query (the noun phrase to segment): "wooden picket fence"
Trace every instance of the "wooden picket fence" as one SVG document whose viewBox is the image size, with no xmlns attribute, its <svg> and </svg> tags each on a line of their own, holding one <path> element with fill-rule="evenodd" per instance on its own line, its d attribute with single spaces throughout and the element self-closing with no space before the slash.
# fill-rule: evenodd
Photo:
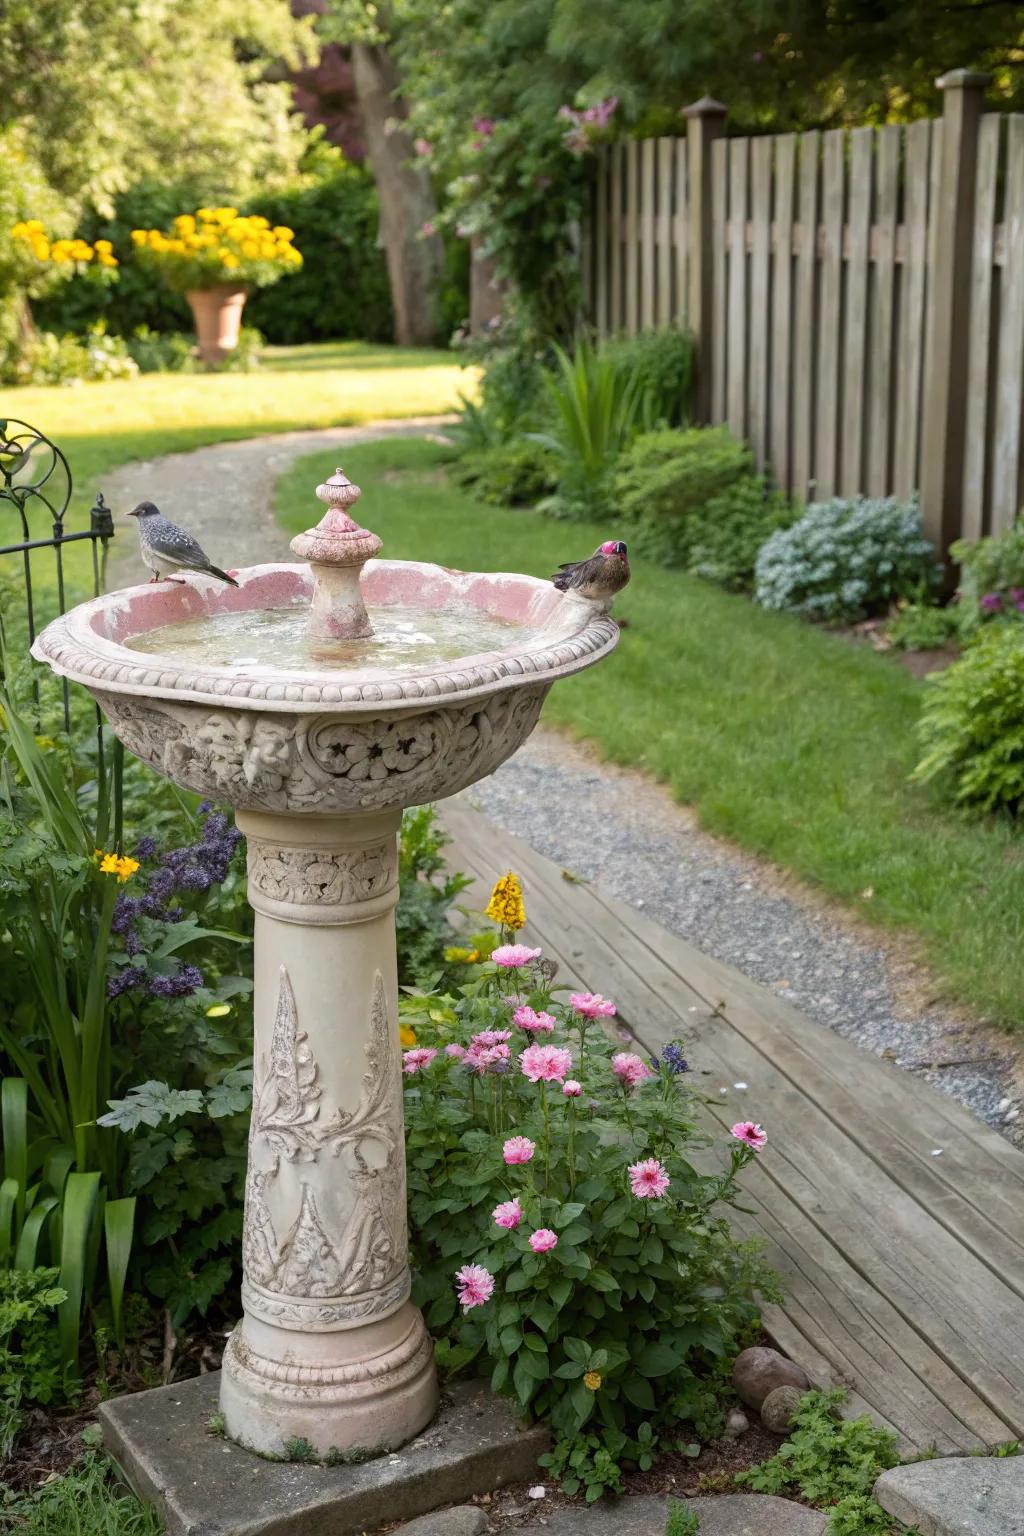
<svg viewBox="0 0 1024 1536">
<path fill-rule="evenodd" d="M 593 324 L 605 336 L 678 321 L 693 330 L 698 348 L 698 417 L 751 441 L 757 464 L 794 497 L 810 500 L 837 495 L 920 495 L 926 528 L 939 544 L 1001 530 L 1018 516 L 1024 493 L 1024 116 L 981 112 L 987 77 L 956 70 L 943 78 L 944 117 L 901 126 L 735 138 L 724 136 L 724 107 L 706 99 L 687 110 L 687 137 L 627 142 L 604 151 L 597 166 L 592 217 L 583 238 L 584 277 Z"/>
</svg>

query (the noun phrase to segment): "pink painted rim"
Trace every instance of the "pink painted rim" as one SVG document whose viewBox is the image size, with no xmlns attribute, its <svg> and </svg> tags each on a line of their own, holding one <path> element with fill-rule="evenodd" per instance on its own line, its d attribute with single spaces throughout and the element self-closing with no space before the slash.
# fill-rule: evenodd
<svg viewBox="0 0 1024 1536">
<path fill-rule="evenodd" d="M 212 578 L 190 574 L 186 585 L 143 585 L 108 594 L 76 607 L 47 626 L 36 639 L 31 653 L 58 673 L 95 691 L 136 695 L 201 704 L 232 704 L 235 708 L 288 713 L 328 708 L 341 713 L 392 713 L 433 700 L 458 702 L 529 683 L 550 682 L 594 664 L 617 645 L 619 629 L 600 607 L 557 591 L 548 581 L 516 573 L 463 573 L 428 563 L 374 560 L 364 567 L 364 595 L 372 602 L 436 604 L 453 600 L 523 624 L 535 632 L 524 646 L 462 657 L 441 667 L 367 673 L 311 671 L 276 672 L 270 678 L 249 667 L 184 666 L 171 656 L 143 655 L 119 643 L 126 638 L 183 619 L 250 608 L 271 607 L 310 597 L 312 580 L 308 565 L 266 564 L 236 572 L 239 588 L 230 588 Z"/>
</svg>

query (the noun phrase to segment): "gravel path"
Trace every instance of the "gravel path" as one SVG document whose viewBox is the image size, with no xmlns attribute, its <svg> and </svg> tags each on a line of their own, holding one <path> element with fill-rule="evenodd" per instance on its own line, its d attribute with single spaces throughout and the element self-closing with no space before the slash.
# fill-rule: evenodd
<svg viewBox="0 0 1024 1536">
<path fill-rule="evenodd" d="M 434 416 L 302 432 L 291 432 L 218 444 L 196 450 L 127 464 L 106 477 L 102 487 L 107 504 L 113 509 L 117 529 L 108 564 L 107 588 L 112 589 L 148 580 L 150 574 L 139 558 L 136 526 L 126 514 L 142 500 L 154 501 L 165 515 L 192 531 L 215 564 L 228 568 L 290 558 L 287 538 L 273 516 L 272 499 L 276 481 L 297 457 L 336 445 L 340 454 L 345 447 L 398 435 L 420 435 L 455 418 Z M 315 497 L 315 485 L 310 485 L 310 524 L 318 521 L 324 510 Z"/>
<path fill-rule="evenodd" d="M 601 764 L 589 750 L 541 729 L 498 773 L 467 790 L 462 797 L 503 828 L 522 837 L 544 855 L 635 907 L 717 959 L 731 965 L 797 1006 L 805 1015 L 927 1079 L 1015 1141 L 1024 1141 L 1020 1115 L 1024 1086 L 1017 1078 L 1018 1050 L 1003 1033 L 986 1030 L 952 1008 L 930 1002 L 931 978 L 903 942 L 887 938 L 777 869 L 700 830 L 694 815 L 644 775 Z"/>
<path fill-rule="evenodd" d="M 932 999 L 935 983 L 905 942 L 882 935 L 774 867 L 700 831 L 693 814 L 647 777 L 600 764 L 587 749 L 540 730 L 517 756 L 489 779 L 466 792 L 466 798 L 501 826 L 524 837 L 541 852 L 639 908 L 707 953 L 731 965 L 789 1000 L 816 1021 L 923 1076 L 1024 1146 L 1024 1069 L 1009 1038 Z M 145 579 L 133 526 L 124 516 L 139 500 L 150 499 L 195 533 L 215 562 L 232 567 L 287 557 L 285 537 L 273 518 L 272 497 L 276 480 L 295 458 L 335 443 L 339 447 L 441 426 L 437 417 L 249 439 L 128 465 L 108 477 L 103 489 L 120 525 L 108 575 L 111 588 Z M 310 522 L 319 510 L 310 485 Z"/>
</svg>

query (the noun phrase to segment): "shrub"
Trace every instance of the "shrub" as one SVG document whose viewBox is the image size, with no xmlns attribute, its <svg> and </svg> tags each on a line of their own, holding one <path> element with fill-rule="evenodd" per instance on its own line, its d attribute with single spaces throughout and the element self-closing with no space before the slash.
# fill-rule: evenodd
<svg viewBox="0 0 1024 1536">
<path fill-rule="evenodd" d="M 728 589 L 748 591 L 752 589 L 757 556 L 762 546 L 776 530 L 790 526 L 799 515 L 782 493 L 772 489 L 761 476 L 743 476 L 726 490 L 695 510 L 691 517 L 690 548 L 687 566 L 692 573 Z"/>
<path fill-rule="evenodd" d="M 753 1145 L 737 1136 L 715 1171 L 701 1174 L 693 1166 L 692 1149 L 709 1141 L 696 1127 L 695 1102 L 686 1085 L 687 1065 L 676 1042 L 655 1063 L 612 1045 L 597 1020 L 614 1012 L 613 1004 L 584 994 L 556 1002 L 540 951 L 506 944 L 525 919 L 515 877 L 504 877 L 493 893 L 488 915 L 505 924 L 500 934 L 475 934 L 461 955 L 464 980 L 448 994 L 403 999 L 401 1021 L 417 1035 L 417 1047 L 405 1055 L 407 1153 L 416 1297 L 438 1342 L 439 1361 L 450 1370 L 474 1363 L 527 1413 L 550 1421 L 556 1442 L 549 1464 L 569 1489 L 586 1486 L 588 1499 L 619 1485 L 618 1463 L 625 1457 L 648 1463 L 660 1445 L 687 1443 L 717 1429 L 730 1360 L 757 1320 L 753 1289 L 767 1279 L 752 1249 L 733 1240 L 719 1207 L 737 1197 L 737 1175 L 755 1157 L 762 1133 L 749 1130 Z"/>
<path fill-rule="evenodd" d="M 690 332 L 670 326 L 641 332 L 634 336 L 609 339 L 601 345 L 600 352 L 619 372 L 636 379 L 647 398 L 651 420 L 672 427 L 684 425 L 688 419 L 693 387 L 693 342 Z"/>
<path fill-rule="evenodd" d="M 924 783 L 945 775 L 952 785 L 952 798 L 959 804 L 987 811 L 1003 809 L 1016 813 L 1024 800 L 1024 626 L 1004 624 L 985 627 L 951 667 L 927 679 L 927 693 L 918 729 L 924 753 L 914 772 L 914 780 Z"/>
<path fill-rule="evenodd" d="M 827 503 L 812 504 L 795 524 L 770 536 L 757 557 L 755 576 L 757 601 L 766 608 L 792 612 L 810 619 L 835 622 L 856 620 L 936 583 L 938 575 L 933 545 L 923 536 L 917 503 L 903 504 L 891 498 L 879 500 L 860 497 L 850 500 L 835 499 Z"/>
<path fill-rule="evenodd" d="M 446 870 L 443 850 L 450 840 L 437 823 L 437 814 L 434 806 L 420 806 L 403 813 L 399 851 L 400 896 L 396 916 L 399 982 L 404 985 L 425 984 L 438 977 L 442 969 L 441 954 L 449 933 L 449 913 L 454 900 L 470 882 L 467 876 Z"/>
<path fill-rule="evenodd" d="M 57 1269 L 0 1269 L 0 1460 L 6 1461 L 24 1421 L 23 1409 L 32 1403 L 48 1404 L 61 1395 L 62 1375 L 54 1313 L 67 1294 L 57 1284 Z"/>
<path fill-rule="evenodd" d="M 636 435 L 650 420 L 648 401 L 641 378 L 618 369 L 609 357 L 594 350 L 588 342 L 580 341 L 572 357 L 556 346 L 554 372 L 543 377 L 552 430 L 531 434 L 531 439 L 556 454 L 560 462 L 558 492 L 545 503 L 544 510 L 557 517 L 579 520 L 596 520 L 610 510 L 612 477 L 617 461 Z"/>
<path fill-rule="evenodd" d="M 10 353 L 0 371 L 0 382 L 12 385 L 62 385 L 90 381 L 133 378 L 140 372 L 128 346 L 121 337 L 107 334 L 103 322 L 98 322 L 80 338 L 68 335 L 59 337 L 49 332 L 37 332 L 14 352 Z"/>
<path fill-rule="evenodd" d="M 127 341 L 127 348 L 141 373 L 168 372 L 195 372 L 198 366 L 194 338 L 179 332 L 158 333 L 145 324 L 138 326 Z"/>
<path fill-rule="evenodd" d="M 750 451 L 723 427 L 680 430 L 661 429 L 640 434 L 623 455 L 615 479 L 615 501 L 639 551 L 667 564 L 687 565 L 693 550 L 694 517 L 709 501 L 726 493 L 751 471 Z"/>
<path fill-rule="evenodd" d="M 961 565 L 960 583 L 958 592 L 957 615 L 960 631 L 966 636 L 973 634 L 981 624 L 996 618 L 1018 619 L 1024 611 L 1024 520 L 1018 520 L 1010 529 L 972 543 L 962 539 L 951 546 L 950 557 Z"/>
<path fill-rule="evenodd" d="M 498 506 L 533 505 L 552 492 L 558 484 L 558 461 L 551 451 L 536 442 L 521 438 L 466 453 L 452 465 L 451 475 L 457 484 L 470 488 L 481 501 Z"/>
</svg>

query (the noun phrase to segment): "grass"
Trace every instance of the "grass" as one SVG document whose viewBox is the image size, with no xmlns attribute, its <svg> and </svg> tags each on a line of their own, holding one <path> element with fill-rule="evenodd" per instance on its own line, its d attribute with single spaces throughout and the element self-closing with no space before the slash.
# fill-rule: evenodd
<svg viewBox="0 0 1024 1536">
<path fill-rule="evenodd" d="M 228 440 L 281 431 L 361 424 L 372 420 L 444 413 L 456 404 L 459 391 L 471 390 L 474 375 L 461 367 L 450 352 L 341 342 L 266 349 L 261 369 L 247 374 L 149 374 L 130 381 L 101 382 L 71 387 L 27 387 L 0 392 L 0 413 L 31 423 L 60 445 L 69 460 L 76 487 L 67 530 L 83 527 L 95 490 L 103 488 L 103 477 L 123 463 Z M 92 595 L 89 546 L 84 543 L 66 548 L 68 579 L 73 596 Z M 42 590 L 53 585 L 53 560 L 48 550 L 33 557 L 34 578 Z M 10 526 L 0 505 L 0 535 Z M 48 526 L 38 517 L 39 532 L 48 532 Z"/>
<path fill-rule="evenodd" d="M 6 1503 L 0 1484 L 0 1530 L 15 1532 L 20 1536 L 160 1536 L 163 1527 L 154 1509 L 139 1502 L 121 1482 L 115 1464 L 102 1454 L 87 1452 L 84 1457 L 64 1474 L 45 1483 L 34 1493 L 10 1497 Z"/>
<path fill-rule="evenodd" d="M 996 819 L 971 821 L 947 809 L 937 794 L 907 784 L 917 754 L 914 730 L 924 686 L 894 662 L 794 620 L 775 615 L 701 581 L 637 560 L 631 585 L 617 601 L 616 613 L 629 621 L 618 650 L 607 662 L 553 688 L 544 720 L 590 741 L 612 762 L 644 769 L 697 809 L 702 825 L 770 859 L 844 901 L 872 922 L 919 935 L 930 964 L 950 993 L 1007 1026 L 1024 1026 L 1024 847 L 1011 825 Z M 487 509 L 447 483 L 441 471 L 445 450 L 416 438 L 354 448 L 346 454 L 345 471 L 364 488 L 359 514 L 384 539 L 385 555 L 480 569 L 515 569 L 548 576 L 559 562 L 588 553 L 616 528 L 553 523 L 533 512 Z M 308 485 L 335 466 L 330 453 L 298 460 L 278 483 L 277 512 L 289 535 L 308 524 Z"/>
</svg>

